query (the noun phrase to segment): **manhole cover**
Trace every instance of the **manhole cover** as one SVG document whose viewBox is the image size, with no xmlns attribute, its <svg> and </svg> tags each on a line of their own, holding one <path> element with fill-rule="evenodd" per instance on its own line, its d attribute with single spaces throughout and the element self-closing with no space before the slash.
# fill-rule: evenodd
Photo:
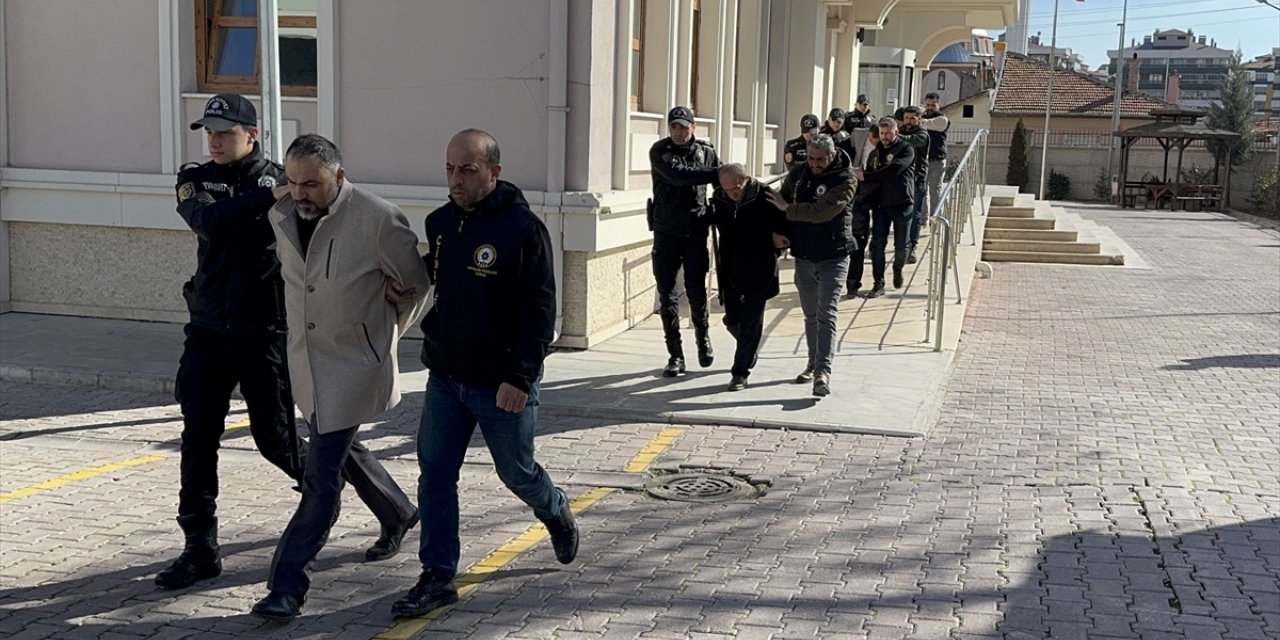
<svg viewBox="0 0 1280 640">
<path fill-rule="evenodd" d="M 722 473 L 694 472 L 682 472 L 656 476 L 648 481 L 645 486 L 647 493 L 657 498 L 676 501 L 697 502 L 722 502 L 755 498 L 758 494 L 757 488 L 745 480 L 736 476 Z"/>
</svg>

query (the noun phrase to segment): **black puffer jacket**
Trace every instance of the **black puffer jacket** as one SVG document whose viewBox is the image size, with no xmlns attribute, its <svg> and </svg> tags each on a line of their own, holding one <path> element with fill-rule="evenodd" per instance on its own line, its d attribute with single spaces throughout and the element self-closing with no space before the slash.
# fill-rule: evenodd
<svg viewBox="0 0 1280 640">
<path fill-rule="evenodd" d="M 283 331 L 282 282 L 274 247 L 275 237 L 266 214 L 275 203 L 273 188 L 286 181 L 283 168 L 263 157 L 256 143 L 252 153 L 241 160 L 225 165 L 212 162 L 184 167 L 177 175 L 177 211 L 197 236 L 197 271 L 182 289 L 192 324 L 220 331 L 252 331 L 278 327 Z"/>
<path fill-rule="evenodd" d="M 434 286 L 433 304 L 420 323 L 424 336 L 421 361 L 434 374 L 477 386 L 496 387 L 505 381 L 527 393 L 540 374 L 554 331 L 556 308 L 550 237 L 544 223 L 532 213 L 519 187 L 501 180 L 494 191 L 469 213 L 450 202 L 429 214 L 424 225 L 429 250 L 425 257 Z"/>
<path fill-rule="evenodd" d="M 853 246 L 850 209 L 857 187 L 848 155 L 842 149 L 837 149 L 834 158 L 825 171 L 815 175 L 808 164 L 793 168 L 784 180 L 780 192 L 784 199 L 791 203 L 786 212 L 790 232 L 791 252 L 797 258 L 813 261 L 821 261 L 847 255 Z"/>
<path fill-rule="evenodd" d="M 777 260 L 780 251 L 773 246 L 773 234 L 786 235 L 788 226 L 784 214 L 769 201 L 767 196 L 773 190 L 752 179 L 745 189 L 741 202 L 734 202 L 719 186 L 714 191 L 708 216 L 719 232 L 719 248 L 718 275 L 721 288 L 739 291 L 745 295 L 769 299 L 779 294 L 779 278 Z"/>
<path fill-rule="evenodd" d="M 892 143 L 886 145 L 883 139 L 869 155 L 863 182 L 875 189 L 869 196 L 868 204 L 874 207 L 900 207 L 913 205 L 915 189 L 915 175 L 912 168 L 916 158 L 913 146 L 899 135 Z"/>
<path fill-rule="evenodd" d="M 719 161 L 715 150 L 710 144 L 695 138 L 682 148 L 668 137 L 660 140 L 651 147 L 649 154 L 653 187 L 653 204 L 651 226 L 653 231 L 682 237 L 699 236 L 705 238 L 708 227 L 705 219 L 708 185 L 716 183 Z"/>
</svg>

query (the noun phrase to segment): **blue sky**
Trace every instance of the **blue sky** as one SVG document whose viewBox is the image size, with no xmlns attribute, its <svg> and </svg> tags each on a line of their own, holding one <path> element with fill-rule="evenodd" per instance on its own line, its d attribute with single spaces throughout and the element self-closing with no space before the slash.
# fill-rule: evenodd
<svg viewBox="0 0 1280 640">
<path fill-rule="evenodd" d="M 1126 46 L 1135 38 L 1140 42 L 1144 35 L 1149 35 L 1157 29 L 1192 29 L 1197 36 L 1206 35 L 1211 40 L 1216 39 L 1219 47 L 1229 49 L 1241 48 L 1246 60 L 1269 52 L 1272 47 L 1280 46 L 1280 11 L 1252 0 L 1128 0 L 1128 16 L 1125 33 Z M 1083 4 L 1072 0 L 1059 0 L 1058 44 L 1082 55 L 1091 69 L 1106 62 L 1106 50 L 1115 48 L 1118 42 L 1123 0 L 1086 0 Z M 1048 44 L 1052 30 L 1054 0 L 1032 0 L 1032 13 L 1029 34 L 1041 33 L 1043 43 Z M 1280 0 L 1271 0 L 1273 5 L 1280 5 Z"/>
</svg>

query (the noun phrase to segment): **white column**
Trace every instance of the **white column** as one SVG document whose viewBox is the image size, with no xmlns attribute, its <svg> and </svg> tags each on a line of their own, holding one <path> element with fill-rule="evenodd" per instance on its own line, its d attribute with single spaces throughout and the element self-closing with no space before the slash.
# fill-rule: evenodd
<svg viewBox="0 0 1280 640">
<path fill-rule="evenodd" d="M 158 0 L 158 57 L 160 116 L 160 168 L 162 173 L 171 175 L 176 173 L 182 157 L 182 132 L 180 95 L 181 91 L 180 74 L 180 40 L 177 35 L 180 12 L 177 0 Z"/>
<path fill-rule="evenodd" d="M 675 105 L 689 105 L 691 97 L 692 74 L 692 53 L 693 39 L 692 0 L 680 0 L 678 7 L 678 19 L 674 26 L 678 29 L 677 49 L 678 53 L 675 57 L 675 68 L 673 76 L 675 80 L 674 99 L 670 104 L 664 106 L 663 112 Z"/>
<path fill-rule="evenodd" d="M 825 6 L 819 0 L 790 0 L 786 3 L 790 13 L 787 85 L 784 90 L 786 98 L 785 126 L 794 126 L 806 112 L 825 115 L 821 106 L 825 83 L 826 51 L 827 47 Z"/>
<path fill-rule="evenodd" d="M 716 0 L 717 10 L 716 98 L 717 148 L 722 161 L 732 156 L 732 150 L 735 92 L 735 69 L 738 63 L 736 58 L 737 8 L 738 0 Z M 731 161 L 742 162 L 747 159 L 734 157 Z"/>
<path fill-rule="evenodd" d="M 261 132 L 260 143 L 264 155 L 275 162 L 283 162 L 283 149 L 281 118 L 281 97 L 279 63 L 278 0 L 258 0 L 260 60 L 259 69 L 261 100 Z"/>
<path fill-rule="evenodd" d="M 837 106 L 849 110 L 853 108 L 856 95 L 858 57 L 856 37 L 857 29 L 849 19 L 844 31 L 836 35 L 836 59 L 834 87 L 830 106 Z"/>
<path fill-rule="evenodd" d="M 317 133 L 339 144 L 338 137 L 338 119 L 339 105 L 338 101 L 339 69 L 336 50 L 338 33 L 336 0 L 317 0 Z"/>
<path fill-rule="evenodd" d="M 611 186 L 617 190 L 627 190 L 631 139 L 630 130 L 630 78 L 639 71 L 631 65 L 632 14 L 635 9 L 634 0 L 616 0 L 615 56 L 614 111 L 613 123 L 614 139 L 612 159 Z"/>
<path fill-rule="evenodd" d="M 0 168 L 7 167 L 9 162 L 7 133 L 8 125 L 7 102 L 6 48 L 5 27 L 5 0 L 0 0 Z M 11 295 L 10 285 L 11 281 L 8 223 L 3 220 L 3 205 L 0 203 L 0 312 L 9 311 Z"/>
<path fill-rule="evenodd" d="M 759 175 L 763 173 L 762 155 L 766 129 L 767 78 L 769 9 L 767 0 L 742 0 L 738 30 L 741 40 L 739 48 L 740 58 L 738 62 L 735 111 L 741 110 L 750 122 L 748 149 L 745 164 L 750 175 Z"/>
</svg>

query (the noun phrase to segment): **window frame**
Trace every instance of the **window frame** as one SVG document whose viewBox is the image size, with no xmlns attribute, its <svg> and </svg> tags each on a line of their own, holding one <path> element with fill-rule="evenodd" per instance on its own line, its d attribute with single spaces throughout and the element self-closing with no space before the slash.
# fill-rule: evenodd
<svg viewBox="0 0 1280 640">
<path fill-rule="evenodd" d="M 645 55 L 644 46 L 647 16 L 647 0 L 636 0 L 635 5 L 636 14 L 633 18 L 633 31 L 631 41 L 631 52 L 637 58 L 638 63 L 632 71 L 635 75 L 634 80 L 634 91 L 630 97 L 630 110 L 639 112 L 643 104 Z"/>
<path fill-rule="evenodd" d="M 222 7 L 231 0 L 194 0 L 195 10 L 195 41 L 198 91 L 209 93 L 231 92 L 245 94 L 261 92 L 261 56 L 259 20 L 258 16 L 222 16 Z M 215 54 L 229 28 L 250 28 L 255 29 L 254 76 L 225 76 L 217 74 Z M 278 28 L 316 28 L 316 16 L 278 16 Z M 281 95 L 295 97 L 315 97 L 318 89 L 314 86 L 281 84 Z"/>
</svg>

